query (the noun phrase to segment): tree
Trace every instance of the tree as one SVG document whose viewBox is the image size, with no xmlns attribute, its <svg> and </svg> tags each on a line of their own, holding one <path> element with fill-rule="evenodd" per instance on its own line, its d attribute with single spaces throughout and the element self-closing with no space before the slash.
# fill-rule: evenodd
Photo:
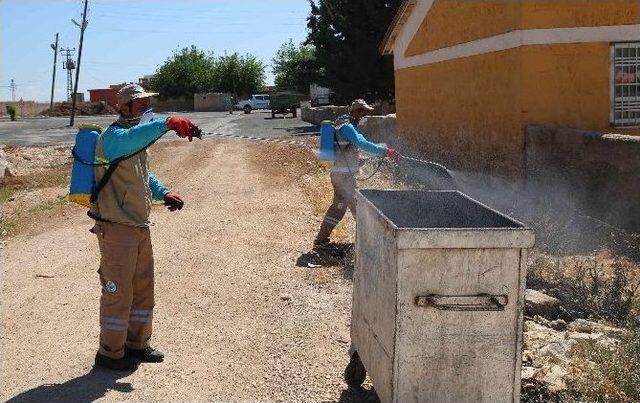
<svg viewBox="0 0 640 403">
<path fill-rule="evenodd" d="M 165 97 L 183 97 L 192 98 L 195 93 L 210 92 L 228 92 L 243 95 L 248 95 L 256 92 L 264 86 L 265 80 L 265 65 L 254 56 L 249 54 L 242 56 L 237 53 L 228 56 L 214 57 L 212 53 L 206 53 L 192 45 L 192 46 L 173 53 L 157 70 L 151 82 L 151 88 Z"/>
<path fill-rule="evenodd" d="M 316 60 L 315 51 L 313 46 L 301 44 L 298 47 L 294 46 L 292 39 L 281 46 L 272 60 L 276 87 L 280 90 L 293 89 L 301 93 L 308 93 L 310 83 L 316 83 L 321 80 L 323 73 Z"/>
<path fill-rule="evenodd" d="M 319 83 L 335 91 L 335 100 L 342 103 L 358 98 L 365 98 L 370 100 L 394 98 L 393 61 L 391 57 L 381 55 L 378 49 L 390 24 L 403 0 L 309 0 L 311 5 L 311 13 L 308 19 L 309 34 L 306 43 L 315 46 L 317 62 L 325 71 L 324 79 Z"/>
<path fill-rule="evenodd" d="M 213 81 L 215 90 L 219 92 L 228 92 L 232 93 L 237 97 L 242 97 L 250 95 L 257 92 L 265 86 L 265 65 L 254 56 L 249 54 L 243 56 L 237 53 L 227 56 L 223 56 L 216 59 L 215 64 Z"/>
<path fill-rule="evenodd" d="M 152 89 L 165 97 L 193 97 L 193 93 L 205 92 L 211 89 L 213 82 L 213 76 L 215 68 L 215 59 L 211 53 L 208 54 L 192 45 L 175 52 L 167 59 L 163 65 L 158 68 L 151 82 Z"/>
</svg>

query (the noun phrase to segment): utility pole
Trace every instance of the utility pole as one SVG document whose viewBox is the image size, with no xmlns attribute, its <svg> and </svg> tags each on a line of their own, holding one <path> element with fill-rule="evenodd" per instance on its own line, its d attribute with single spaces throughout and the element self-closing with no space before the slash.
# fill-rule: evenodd
<svg viewBox="0 0 640 403">
<path fill-rule="evenodd" d="M 51 93 L 50 104 L 50 109 L 53 109 L 54 103 L 54 92 L 55 86 L 56 70 L 57 64 L 58 42 L 58 33 L 56 33 L 55 40 L 55 44 L 50 45 L 53 50 L 54 54 L 53 68 L 52 81 Z"/>
<path fill-rule="evenodd" d="M 78 57 L 74 89 L 72 99 L 72 107 L 70 121 L 69 127 L 73 127 L 74 123 L 75 113 L 77 98 L 77 93 L 79 77 L 81 59 L 83 43 L 84 32 L 86 28 L 88 23 L 86 18 L 87 14 L 88 0 L 84 0 L 84 7 L 82 23 L 78 24 L 75 20 L 72 19 L 72 22 L 79 27 L 81 31 L 80 36 L 80 40 L 78 53 Z"/>
<path fill-rule="evenodd" d="M 11 79 L 10 86 L 9 86 L 12 92 L 12 101 L 15 101 L 15 97 L 16 85 L 14 79 Z"/>
</svg>

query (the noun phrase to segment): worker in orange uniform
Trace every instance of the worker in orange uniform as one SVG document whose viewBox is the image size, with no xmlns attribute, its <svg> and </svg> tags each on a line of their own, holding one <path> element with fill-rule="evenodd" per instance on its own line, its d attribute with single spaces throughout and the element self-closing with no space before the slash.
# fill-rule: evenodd
<svg viewBox="0 0 640 403">
<path fill-rule="evenodd" d="M 120 116 L 98 139 L 96 147 L 96 163 L 114 162 L 107 166 L 98 164 L 95 168 L 96 189 L 91 197 L 94 204 L 88 215 L 96 221 L 91 231 L 97 235 L 101 256 L 99 274 L 102 290 L 100 302 L 100 342 L 94 365 L 115 370 L 135 370 L 140 362 L 162 362 L 165 354 L 150 346 L 154 301 L 154 264 L 149 225 L 149 216 L 153 200 L 161 200 L 172 211 L 180 210 L 184 203 L 180 196 L 170 191 L 149 169 L 148 146 L 157 140 L 170 130 L 175 131 L 179 137 L 191 139 L 197 128 L 189 119 L 176 116 L 163 119 L 155 119 L 150 116 L 150 98 L 158 94 L 146 92 L 140 85 L 132 84 L 122 88 L 118 93 L 118 105 Z"/>
</svg>

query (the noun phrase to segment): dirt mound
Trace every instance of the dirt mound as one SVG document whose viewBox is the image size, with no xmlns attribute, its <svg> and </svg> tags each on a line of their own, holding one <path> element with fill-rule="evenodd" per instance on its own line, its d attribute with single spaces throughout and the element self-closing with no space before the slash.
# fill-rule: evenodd
<svg viewBox="0 0 640 403">
<path fill-rule="evenodd" d="M 93 103 L 87 102 L 76 104 L 76 115 L 81 116 L 106 115 L 116 115 L 117 111 L 107 103 L 102 101 Z M 60 102 L 62 103 L 55 104 L 53 108 L 47 109 L 40 114 L 46 116 L 57 117 L 66 116 L 70 116 L 72 107 L 71 102 Z"/>
</svg>

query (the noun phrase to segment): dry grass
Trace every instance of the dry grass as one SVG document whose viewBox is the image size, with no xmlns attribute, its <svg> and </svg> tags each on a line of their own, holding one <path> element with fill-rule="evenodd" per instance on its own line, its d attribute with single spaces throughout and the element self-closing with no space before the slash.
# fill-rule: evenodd
<svg viewBox="0 0 640 403">
<path fill-rule="evenodd" d="M 587 343 L 579 346 L 572 358 L 568 379 L 569 390 L 565 395 L 567 401 L 612 402 L 640 402 L 640 332 L 637 332 L 620 341 L 617 345 L 609 347 L 603 346 L 596 343 Z"/>
<path fill-rule="evenodd" d="M 70 179 L 71 164 L 70 153 L 68 147 L 4 147 L 4 151 L 17 169 L 18 175 L 0 179 L 2 214 L 0 221 L 0 238 L 15 234 L 38 219 L 63 205 L 65 201 Z"/>
<path fill-rule="evenodd" d="M 581 318 L 604 319 L 620 325 L 630 325 L 640 314 L 640 265 L 626 258 L 604 251 L 588 256 L 555 257 L 534 251 L 530 256 L 527 284 L 530 288 L 541 289 L 562 301 L 565 319 L 570 320 Z"/>
</svg>

